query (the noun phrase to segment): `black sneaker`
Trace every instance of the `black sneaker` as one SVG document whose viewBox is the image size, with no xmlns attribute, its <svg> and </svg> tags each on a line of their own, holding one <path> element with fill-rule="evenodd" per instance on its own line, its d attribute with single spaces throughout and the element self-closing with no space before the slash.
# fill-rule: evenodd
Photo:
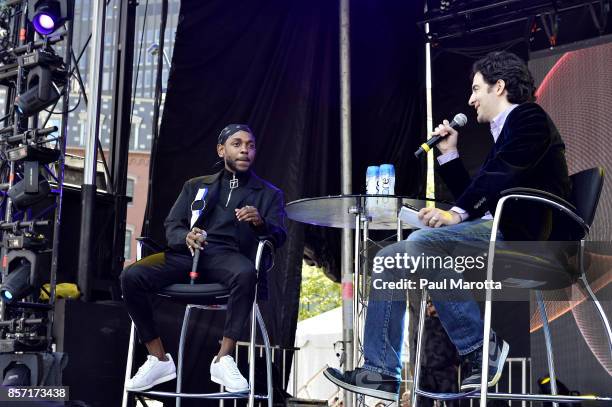
<svg viewBox="0 0 612 407">
<path fill-rule="evenodd" d="M 508 343 L 502 340 L 492 333 L 489 348 L 489 356 L 488 387 L 495 386 L 501 377 L 505 361 L 508 355 L 509 349 Z M 482 346 L 480 348 L 464 356 L 468 371 L 469 376 L 464 379 L 461 384 L 461 391 L 467 391 L 476 389 L 480 389 L 481 384 L 482 362 Z"/>
<path fill-rule="evenodd" d="M 399 396 L 399 380 L 392 376 L 387 375 L 360 368 L 343 373 L 336 369 L 328 367 L 324 372 L 325 377 L 338 386 L 349 391 L 362 394 L 381 399 L 398 402 Z"/>
</svg>

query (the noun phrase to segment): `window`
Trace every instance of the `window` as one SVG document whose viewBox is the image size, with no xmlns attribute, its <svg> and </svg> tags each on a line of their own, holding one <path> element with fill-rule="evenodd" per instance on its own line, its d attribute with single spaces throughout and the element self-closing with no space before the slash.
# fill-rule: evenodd
<svg viewBox="0 0 612 407">
<path fill-rule="evenodd" d="M 139 148 L 140 141 L 139 140 L 140 127 L 142 122 L 142 118 L 138 116 L 133 116 L 131 125 L 131 127 L 132 125 L 130 138 L 132 146 L 131 150 L 138 150 Z"/>
<path fill-rule="evenodd" d="M 132 255 L 131 251 L 132 239 L 133 232 L 130 228 L 126 228 L 125 234 L 124 251 L 124 256 L 125 260 L 131 260 Z"/>
<path fill-rule="evenodd" d="M 126 196 L 133 199 L 128 203 L 128 206 L 133 206 L 134 204 L 134 195 L 135 179 L 128 176 L 126 186 Z"/>
</svg>

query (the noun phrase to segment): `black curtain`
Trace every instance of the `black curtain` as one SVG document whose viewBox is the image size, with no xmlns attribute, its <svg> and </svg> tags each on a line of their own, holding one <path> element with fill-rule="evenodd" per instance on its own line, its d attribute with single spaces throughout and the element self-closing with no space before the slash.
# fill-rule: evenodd
<svg viewBox="0 0 612 407">
<path fill-rule="evenodd" d="M 258 151 L 254 171 L 284 191 L 286 202 L 302 198 L 340 193 L 339 66 L 339 1 L 233 0 L 183 0 L 159 137 L 152 158 L 150 194 L 145 233 L 163 241 L 163 221 L 186 179 L 217 171 L 216 140 L 219 132 L 227 123 L 248 122 L 256 134 Z M 422 5 L 400 0 L 380 2 L 357 0 L 351 2 L 352 89 L 353 193 L 364 193 L 365 168 L 371 164 L 392 163 L 396 168 L 396 193 L 417 194 L 422 190 L 423 166 L 412 155 L 424 137 L 424 82 L 423 41 L 416 25 Z M 339 264 L 339 231 L 312 227 L 288 221 L 288 242 L 276 255 L 276 266 L 269 278 L 271 298 L 262 307 L 273 345 L 293 346 L 297 317 L 302 256 L 306 238 L 319 244 L 335 264 Z M 208 383 L 208 364 L 217 349 L 224 317 L 200 313 L 193 323 L 186 369 L 185 391 L 214 391 L 219 388 Z M 169 350 L 175 354 L 181 308 L 166 304 L 159 312 L 163 338 Z"/>
</svg>

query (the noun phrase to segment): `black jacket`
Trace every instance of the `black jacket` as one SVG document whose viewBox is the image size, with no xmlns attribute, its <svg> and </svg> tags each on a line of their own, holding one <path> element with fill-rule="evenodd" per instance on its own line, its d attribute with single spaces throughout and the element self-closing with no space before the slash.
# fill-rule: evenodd
<svg viewBox="0 0 612 407">
<path fill-rule="evenodd" d="M 460 158 L 453 160 L 439 167 L 440 174 L 456 199 L 456 205 L 467 211 L 471 219 L 480 217 L 489 211 L 494 215 L 500 192 L 510 188 L 519 187 L 533 188 L 552 193 L 564 199 L 569 197 L 571 187 L 565 157 L 565 146 L 552 120 L 540 106 L 534 103 L 523 103 L 515 108 L 508 116 L 499 137 L 476 175 L 471 179 Z M 520 203 L 504 209 L 502 229 L 505 238 L 509 240 L 527 240 L 548 238 L 544 235 L 550 232 L 551 222 L 551 211 L 532 203 Z"/>
<path fill-rule="evenodd" d="M 286 239 L 284 200 L 282 191 L 257 176 L 252 172 L 246 187 L 250 191 L 244 199 L 238 203 L 237 208 L 249 205 L 257 208 L 264 222 L 263 226 L 255 227 L 249 223 L 239 222 L 239 249 L 241 253 L 250 258 L 254 259 L 259 239 L 266 239 L 271 240 L 275 247 L 280 248 Z M 185 238 L 190 229 L 191 205 L 199 188 L 204 186 L 209 188 L 205 201 L 205 206 L 195 225 L 201 228 L 201 222 L 213 209 L 218 201 L 219 193 L 219 179 L 221 172 L 215 174 L 193 178 L 185 182 L 181 192 L 165 221 L 166 237 L 170 250 L 188 253 Z"/>
</svg>

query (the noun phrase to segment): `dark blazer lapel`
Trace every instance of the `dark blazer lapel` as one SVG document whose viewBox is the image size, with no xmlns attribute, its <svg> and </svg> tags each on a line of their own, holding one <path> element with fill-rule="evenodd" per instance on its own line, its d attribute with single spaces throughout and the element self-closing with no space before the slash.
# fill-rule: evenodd
<svg viewBox="0 0 612 407">
<path fill-rule="evenodd" d="M 205 216 L 209 214 L 217 204 L 219 197 L 219 180 L 221 171 L 218 173 L 202 177 L 202 181 L 195 187 L 198 189 L 202 187 L 208 187 L 209 189 L 205 203 L 204 209 L 198 218 L 195 224 L 199 224 Z"/>
</svg>

